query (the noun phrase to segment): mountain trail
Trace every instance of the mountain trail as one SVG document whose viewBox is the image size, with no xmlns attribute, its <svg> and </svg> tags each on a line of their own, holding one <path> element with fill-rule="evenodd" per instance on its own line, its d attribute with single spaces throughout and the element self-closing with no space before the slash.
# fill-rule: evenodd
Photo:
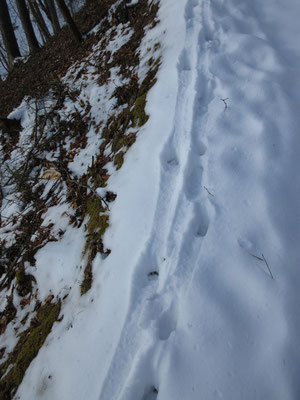
<svg viewBox="0 0 300 400">
<path fill-rule="evenodd" d="M 208 55 L 206 49 L 212 33 L 212 29 L 207 22 L 203 24 L 208 15 L 208 7 L 195 0 L 188 0 L 185 7 L 185 43 L 177 63 L 177 97 L 173 125 L 160 156 L 161 168 L 158 199 L 149 239 L 141 257 L 136 266 L 132 286 L 131 303 L 121 338 L 99 399 L 113 398 L 122 400 L 137 398 L 145 399 L 156 398 L 154 389 L 163 377 L 157 375 L 157 363 L 168 350 L 166 342 L 176 333 L 177 322 L 181 296 L 186 291 L 193 276 L 193 269 L 197 268 L 200 251 L 211 221 L 214 216 L 214 208 L 210 193 L 202 184 L 202 175 L 205 163 L 203 159 L 206 153 L 205 136 L 206 113 L 213 98 L 214 82 L 207 69 Z M 118 376 L 118 382 L 113 378 Z"/>
</svg>

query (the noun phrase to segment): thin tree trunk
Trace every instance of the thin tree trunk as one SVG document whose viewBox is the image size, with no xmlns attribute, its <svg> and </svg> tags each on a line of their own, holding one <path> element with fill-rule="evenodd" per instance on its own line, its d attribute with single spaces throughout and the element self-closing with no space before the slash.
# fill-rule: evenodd
<svg viewBox="0 0 300 400">
<path fill-rule="evenodd" d="M 37 28 L 39 32 L 42 44 L 41 42 L 41 46 L 44 46 L 46 44 L 47 40 L 45 37 L 38 24 L 37 23 Z"/>
<path fill-rule="evenodd" d="M 42 40 L 42 45 L 44 46 L 46 43 L 48 39 L 49 38 L 45 37 L 44 33 L 41 28 L 39 24 L 37 22 L 35 18 L 34 18 L 37 25 L 38 30 Z"/>
<path fill-rule="evenodd" d="M 21 56 L 19 48 L 14 31 L 6 1 L 7 0 L 0 0 L 0 31 L 2 35 L 3 41 L 7 55 L 10 68 L 13 66 L 14 59 Z"/>
<path fill-rule="evenodd" d="M 38 4 L 34 1 L 36 0 L 30 0 L 33 4 L 33 9 L 34 7 L 35 11 L 36 18 L 41 29 L 47 41 L 50 37 L 51 39 L 51 34 L 45 21 L 41 11 Z"/>
<path fill-rule="evenodd" d="M 70 12 L 72 16 L 73 18 L 75 14 L 74 11 L 73 0 L 68 0 L 68 5 Z"/>
<path fill-rule="evenodd" d="M 39 48 L 39 44 L 36 37 L 32 24 L 27 6 L 25 2 L 25 0 L 16 0 L 16 3 L 19 15 L 22 25 L 28 44 L 30 52 L 31 53 L 37 52 Z"/>
<path fill-rule="evenodd" d="M 0 46 L 0 62 L 4 69 L 8 72 L 9 68 L 8 60 L 5 53 L 2 48 L 2 46 Z"/>
<path fill-rule="evenodd" d="M 50 14 L 46 4 L 43 0 L 30 0 L 36 3 L 44 12 L 49 20 L 51 19 L 50 16 Z"/>
<path fill-rule="evenodd" d="M 54 33 L 57 33 L 60 29 L 60 25 L 54 0 L 36 0 L 39 5 L 47 16 L 48 19 L 51 23 L 52 28 Z"/>
<path fill-rule="evenodd" d="M 60 29 L 59 19 L 58 18 L 56 8 L 54 1 L 55 0 L 46 0 L 46 3 L 48 7 L 50 15 L 50 18 L 54 33 L 57 33 Z"/>
<path fill-rule="evenodd" d="M 50 33 L 46 24 L 43 17 L 38 5 L 35 2 L 35 0 L 28 0 L 28 4 L 32 14 L 37 24 L 42 37 L 43 37 L 45 42 L 51 37 Z"/>
<path fill-rule="evenodd" d="M 81 34 L 74 21 L 67 6 L 66 5 L 64 0 L 56 0 L 56 2 L 66 22 L 69 26 L 77 42 L 81 42 L 82 38 Z"/>
<path fill-rule="evenodd" d="M 2 44 L 1 42 L 0 44 L 0 57 L 1 63 L 5 70 L 8 72 L 9 68 L 8 60 L 7 55 L 5 51 L 5 49 Z"/>
</svg>

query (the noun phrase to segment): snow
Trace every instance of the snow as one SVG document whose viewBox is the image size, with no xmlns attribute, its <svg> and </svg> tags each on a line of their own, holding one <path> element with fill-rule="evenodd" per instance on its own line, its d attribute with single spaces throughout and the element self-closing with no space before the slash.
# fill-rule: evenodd
<svg viewBox="0 0 300 400">
<path fill-rule="evenodd" d="M 39 290 L 39 297 L 44 300 L 50 294 L 59 295 L 68 293 L 70 289 L 70 285 L 79 287 L 80 278 L 78 269 L 83 268 L 80 264 L 81 256 L 85 244 L 84 237 L 83 228 L 77 229 L 69 226 L 69 219 L 66 215 L 67 206 L 62 205 L 49 208 L 45 216 L 44 221 L 42 226 L 46 226 L 56 220 L 55 229 L 52 233 L 54 235 L 60 230 L 64 231 L 64 235 L 60 241 L 47 243 L 44 247 L 39 250 L 36 255 L 36 265 L 34 271 L 30 270 L 36 279 Z"/>
<path fill-rule="evenodd" d="M 96 258 L 93 265 L 94 282 L 91 290 L 78 301 L 78 287 L 71 288 L 63 309 L 64 319 L 55 325 L 44 346 L 29 367 L 16 396 L 20 399 L 108 400 L 257 399 L 296 399 L 300 396 L 299 373 L 299 285 L 300 281 L 299 264 L 300 220 L 299 145 L 300 59 L 298 48 L 300 2 L 287 0 L 283 6 L 278 0 L 252 1 L 222 0 L 162 0 L 159 15 L 160 23 L 146 35 L 142 47 L 157 41 L 161 42 L 162 62 L 157 82 L 147 97 L 147 112 L 150 118 L 127 153 L 123 167 L 110 177 L 108 189 L 118 194 L 111 207 L 110 224 L 103 243 L 113 251 L 106 259 Z M 60 243 L 50 243 L 38 252 L 37 279 L 45 297 L 54 286 L 58 295 L 66 283 L 78 278 L 74 270 L 80 261 L 82 232 L 70 229 Z M 52 272 L 48 268 L 54 254 L 63 260 Z M 90 85 L 86 95 L 97 98 Z M 80 167 L 74 163 L 74 171 Z"/>
</svg>

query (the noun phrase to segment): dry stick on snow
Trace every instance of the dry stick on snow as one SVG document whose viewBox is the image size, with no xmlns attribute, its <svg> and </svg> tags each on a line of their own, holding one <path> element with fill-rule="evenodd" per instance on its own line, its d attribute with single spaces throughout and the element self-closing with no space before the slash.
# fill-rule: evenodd
<svg viewBox="0 0 300 400">
<path fill-rule="evenodd" d="M 208 187 L 204 186 L 203 187 L 207 192 L 207 193 L 213 197 L 215 197 L 215 195 L 210 192 L 207 188 Z"/>
<path fill-rule="evenodd" d="M 226 101 L 230 99 L 228 98 L 224 98 L 226 99 L 221 99 L 219 100 L 223 101 L 224 105 L 224 110 L 225 112 L 228 107 L 227 102 Z"/>
<path fill-rule="evenodd" d="M 269 271 L 271 278 L 274 279 L 274 277 L 268 264 L 262 252 L 262 256 L 263 260 L 265 263 Z"/>
<path fill-rule="evenodd" d="M 114 79 L 109 80 L 114 84 L 116 88 L 120 88 L 123 86 L 119 86 L 116 84 Z"/>
<path fill-rule="evenodd" d="M 249 253 L 251 256 L 259 260 L 260 261 L 264 262 L 267 267 L 269 272 L 272 279 L 274 279 L 274 277 L 272 273 L 268 263 L 263 254 L 262 252 L 262 257 L 257 256 L 251 253 Z"/>
</svg>

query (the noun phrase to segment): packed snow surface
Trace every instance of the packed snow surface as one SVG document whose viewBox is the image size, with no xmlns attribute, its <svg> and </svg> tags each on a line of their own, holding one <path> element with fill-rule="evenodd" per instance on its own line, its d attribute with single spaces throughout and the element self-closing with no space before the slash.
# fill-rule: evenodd
<svg viewBox="0 0 300 400">
<path fill-rule="evenodd" d="M 124 166 L 110 178 L 109 186 L 118 196 L 111 208 L 110 227 L 104 237 L 105 244 L 113 251 L 106 259 L 96 258 L 94 265 L 94 282 L 91 290 L 72 306 L 72 292 L 61 323 L 56 323 L 46 343 L 30 366 L 16 396 L 22 400 L 36 399 L 89 400 L 212 400 L 296 400 L 300 398 L 300 316 L 299 312 L 300 296 L 300 182 L 299 175 L 300 79 L 299 24 L 300 0 L 180 0 L 161 0 L 159 23 L 144 40 L 160 40 L 163 57 L 157 83 L 148 96 L 147 108 L 150 118 L 126 156 Z M 65 275 L 70 274 L 68 266 L 82 249 L 80 237 L 65 237 L 66 255 L 59 254 Z M 39 260 L 52 258 L 45 249 L 39 253 Z M 56 278 L 44 271 L 44 280 Z"/>
</svg>

